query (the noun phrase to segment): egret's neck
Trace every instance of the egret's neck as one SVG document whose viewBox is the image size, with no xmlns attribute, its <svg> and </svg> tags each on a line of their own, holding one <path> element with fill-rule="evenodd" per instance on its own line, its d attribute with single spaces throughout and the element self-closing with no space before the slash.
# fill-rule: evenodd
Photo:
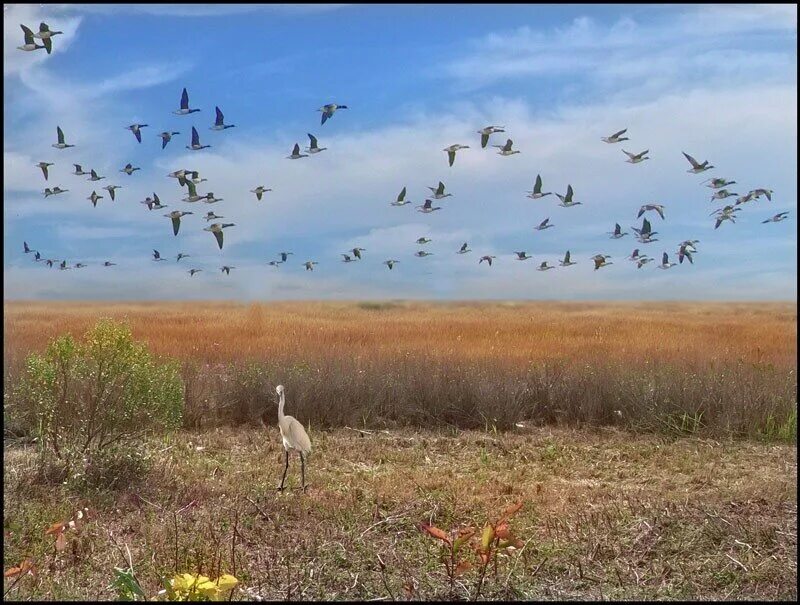
<svg viewBox="0 0 800 605">
<path fill-rule="evenodd" d="M 278 409 L 278 416 L 279 420 L 283 420 L 284 416 L 285 395 L 282 391 L 280 394 L 280 399 Z"/>
</svg>

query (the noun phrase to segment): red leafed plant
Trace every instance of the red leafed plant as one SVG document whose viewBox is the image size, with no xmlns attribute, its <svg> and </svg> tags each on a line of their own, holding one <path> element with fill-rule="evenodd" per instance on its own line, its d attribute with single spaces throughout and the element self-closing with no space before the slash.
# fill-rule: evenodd
<svg viewBox="0 0 800 605">
<path fill-rule="evenodd" d="M 45 535 L 56 535 L 55 547 L 58 552 L 63 551 L 66 547 L 66 538 L 65 533 L 69 530 L 79 531 L 86 519 L 89 518 L 90 512 L 88 508 L 84 508 L 76 512 L 71 520 L 54 523 L 45 531 Z"/>
<path fill-rule="evenodd" d="M 419 527 L 423 531 L 429 535 L 441 541 L 448 552 L 443 558 L 443 562 L 449 579 L 451 596 L 453 595 L 455 579 L 473 566 L 471 563 L 461 556 L 463 552 L 462 547 L 469 542 L 476 532 L 475 528 L 470 527 L 462 529 L 453 529 L 448 533 L 439 528 L 429 524 L 421 523 Z"/>
<path fill-rule="evenodd" d="M 422 523 L 419 526 L 422 531 L 442 542 L 446 552 L 443 560 L 450 583 L 450 597 L 454 594 L 455 579 L 474 566 L 465 556 L 471 550 L 477 555 L 480 563 L 480 574 L 474 599 L 478 599 L 489 563 L 493 560 L 497 572 L 497 556 L 501 553 L 510 555 L 514 549 L 522 548 L 522 542 L 511 533 L 509 526 L 509 519 L 522 508 L 522 501 L 508 507 L 496 521 L 488 521 L 480 535 L 480 540 L 474 540 L 478 531 L 472 527 L 459 530 L 454 528 L 448 533 L 441 529 L 430 524 Z M 463 549 L 466 544 L 470 549 Z"/>
</svg>

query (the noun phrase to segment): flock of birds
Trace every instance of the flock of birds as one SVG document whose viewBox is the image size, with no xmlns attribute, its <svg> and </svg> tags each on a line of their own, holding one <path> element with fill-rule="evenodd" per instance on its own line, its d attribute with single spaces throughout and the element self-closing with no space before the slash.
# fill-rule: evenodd
<svg viewBox="0 0 800 605">
<path fill-rule="evenodd" d="M 727 189 L 736 182 L 722 178 L 710 178 L 703 182 L 714 191 L 711 202 L 739 196 L 735 202 L 713 211 L 716 230 L 726 221 L 734 223 L 743 206 L 762 197 L 771 201 L 773 190 L 762 188 L 754 189 L 742 195 Z M 181 200 L 188 204 L 200 202 L 210 205 L 224 200 L 211 193 L 199 194 L 196 187 L 206 181 L 197 170 L 179 169 L 166 176 L 176 179 L 181 188 L 186 188 L 186 196 Z M 44 47 L 49 54 L 52 49 L 52 37 L 63 32 L 50 30 L 46 23 L 41 23 L 39 34 L 22 25 L 26 43 L 19 49 L 32 52 Z M 237 225 L 232 222 L 216 222 L 226 218 L 208 210 L 204 216 L 209 225 L 203 229 L 213 234 L 219 250 L 224 246 L 224 230 Z M 441 180 L 436 187 L 428 187 L 432 194 L 416 207 L 417 211 L 426 214 L 441 210 L 443 206 L 434 206 L 434 202 L 451 196 Z M 33 253 L 35 261 L 64 270 L 88 266 L 80 262 L 70 266 L 66 261 L 41 257 L 41 253 L 24 242 L 24 253 Z M 298 142 L 287 159 L 295 160 L 312 156 L 328 149 L 319 145 L 316 137 L 308 132 L 309 145 L 302 154 Z M 640 227 L 631 227 L 637 241 L 643 245 L 659 241 L 648 218 L 644 217 Z M 698 239 L 689 239 L 679 243 L 675 252 L 681 265 L 686 258 L 692 265 Z M 162 216 L 170 219 L 173 236 L 179 235 L 182 218 L 195 212 L 186 210 L 172 210 Z M 479 130 L 481 149 L 486 148 L 492 135 L 506 132 L 504 126 L 491 125 Z M 171 112 L 178 116 L 186 116 L 202 110 L 190 107 L 188 91 L 184 88 L 181 95 L 179 108 Z M 540 200 L 554 193 L 543 191 L 542 175 L 537 175 L 532 190 L 526 193 L 529 199 Z M 645 213 L 652 212 L 665 220 L 665 205 L 648 202 L 639 208 L 637 218 L 642 218 Z M 555 193 L 560 202 L 558 206 L 568 208 L 583 204 L 574 200 L 573 185 L 568 185 L 565 194 Z M 692 167 L 686 172 L 699 174 L 714 168 L 707 160 L 701 163 L 688 154 L 682 153 Z M 347 106 L 331 103 L 321 107 L 321 125 Z M 637 247 L 627 258 L 641 268 L 654 260 Z M 235 124 L 225 124 L 224 113 L 216 106 L 215 122 L 209 130 L 222 131 L 234 128 Z M 88 181 L 95 182 L 106 179 L 94 170 L 84 171 L 80 164 L 74 164 L 73 176 L 89 176 Z M 450 168 L 454 165 L 457 153 L 471 147 L 454 143 L 444 149 Z M 622 149 L 628 163 L 637 164 L 649 159 L 649 149 L 636 153 Z M 191 126 L 191 143 L 185 147 L 193 152 L 211 147 L 201 143 L 197 127 Z M 504 144 L 493 144 L 501 157 L 521 153 L 513 148 L 513 141 L 509 137 Z M 341 255 L 345 264 L 360 261 L 365 248 L 356 247 Z M 155 193 L 141 202 L 149 211 L 167 208 Z M 62 127 L 56 126 L 57 142 L 51 146 L 60 151 L 76 146 L 67 143 Z M 627 128 L 600 139 L 608 145 L 630 140 L 625 136 Z M 608 254 L 597 254 L 591 257 L 595 270 L 613 264 Z M 621 239 L 630 234 L 618 222 L 608 234 L 611 239 Z M 137 123 L 127 126 L 138 142 L 142 144 L 142 130 L 150 125 Z M 390 205 L 398 207 L 413 203 L 406 198 L 407 190 L 405 186 Z M 179 131 L 167 130 L 158 134 L 163 150 Z M 283 251 L 267 265 L 278 267 L 287 261 L 291 251 Z M 668 269 L 676 265 L 664 250 L 658 269 Z M 259 185 L 251 190 L 259 202 L 272 189 Z M 43 189 L 45 198 L 70 191 L 56 186 Z M 558 266 L 567 267 L 576 264 L 568 249 Z M 129 163 L 118 171 L 130 177 L 140 169 Z M 788 218 L 789 212 L 780 212 L 762 223 L 779 222 Z M 42 161 L 38 163 L 45 180 L 49 179 L 48 169 L 55 163 Z M 109 184 L 103 187 L 111 200 L 115 200 L 115 191 L 122 186 Z M 542 231 L 556 226 L 547 218 L 533 229 Z M 95 206 L 104 197 L 93 190 L 87 198 Z M 478 264 L 485 262 L 491 267 L 496 256 L 487 254 L 479 257 Z M 533 257 L 523 250 L 514 252 L 518 261 L 527 261 Z M 557 268 L 544 260 L 536 269 L 543 271 Z M 306 271 L 313 271 L 317 261 L 309 260 L 302 263 Z M 467 241 L 455 253 L 462 255 L 471 253 Z M 155 248 L 152 254 L 154 262 L 167 261 Z M 413 255 L 423 258 L 434 254 L 421 248 Z M 224 265 L 218 269 L 228 276 L 235 265 Z M 387 259 L 382 262 L 391 270 L 399 259 Z M 430 238 L 421 237 L 415 241 L 420 247 L 430 243 Z M 204 269 L 193 267 L 187 271 L 191 278 Z M 176 263 L 191 255 L 178 252 Z M 106 260 L 102 266 L 110 267 L 116 264 Z M 35 44 L 35 38 L 41 39 L 45 45 Z"/>
</svg>

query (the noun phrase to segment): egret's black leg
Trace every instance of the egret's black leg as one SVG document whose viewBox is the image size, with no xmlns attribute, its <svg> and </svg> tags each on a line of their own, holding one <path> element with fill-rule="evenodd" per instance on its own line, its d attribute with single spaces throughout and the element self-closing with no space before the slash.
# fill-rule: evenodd
<svg viewBox="0 0 800 605">
<path fill-rule="evenodd" d="M 301 464 L 301 468 L 302 488 L 304 492 L 305 490 L 305 479 L 304 475 L 305 471 L 304 462 L 304 457 L 302 452 L 300 452 Z"/>
<path fill-rule="evenodd" d="M 284 484 L 289 464 L 289 451 L 285 449 L 285 466 L 281 483 L 279 488 L 278 488 L 281 492 L 284 488 Z"/>
</svg>

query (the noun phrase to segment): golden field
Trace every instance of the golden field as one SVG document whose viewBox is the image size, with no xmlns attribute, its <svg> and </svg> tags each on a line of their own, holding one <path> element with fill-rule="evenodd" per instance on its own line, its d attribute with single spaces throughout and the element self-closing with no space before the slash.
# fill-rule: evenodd
<svg viewBox="0 0 800 605">
<path fill-rule="evenodd" d="M 49 339 L 64 332 L 80 335 L 101 316 L 129 320 L 135 336 L 145 340 L 157 353 L 209 363 L 271 358 L 374 357 L 404 357 L 410 355 L 521 364 L 550 360 L 567 360 L 573 362 L 618 361 L 635 365 L 649 361 L 687 365 L 717 361 L 767 362 L 787 368 L 797 365 L 797 311 L 795 303 L 376 303 L 302 302 L 264 304 L 206 303 L 81 303 L 6 302 L 4 308 L 4 352 L 7 360 L 45 346 Z"/>
</svg>

